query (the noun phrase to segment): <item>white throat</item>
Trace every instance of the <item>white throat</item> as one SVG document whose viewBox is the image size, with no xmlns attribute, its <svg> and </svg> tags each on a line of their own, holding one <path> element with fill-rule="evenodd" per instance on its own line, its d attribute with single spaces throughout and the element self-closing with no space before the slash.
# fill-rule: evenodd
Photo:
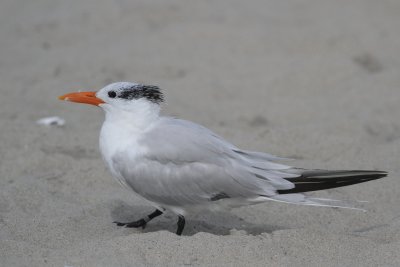
<svg viewBox="0 0 400 267">
<path fill-rule="evenodd" d="M 112 105 L 108 104 L 101 105 L 101 106 L 105 112 L 105 120 L 104 124 L 111 124 L 115 126 L 119 129 L 124 129 L 132 131 L 143 131 L 155 121 L 159 118 L 160 108 L 159 104 L 150 103 L 144 100 L 135 101 L 136 104 L 125 107 L 116 107 Z"/>
</svg>

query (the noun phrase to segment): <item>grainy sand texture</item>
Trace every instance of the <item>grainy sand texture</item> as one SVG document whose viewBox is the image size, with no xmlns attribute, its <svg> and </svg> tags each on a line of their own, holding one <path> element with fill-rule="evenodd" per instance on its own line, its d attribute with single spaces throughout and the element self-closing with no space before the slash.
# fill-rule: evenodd
<svg viewBox="0 0 400 267">
<path fill-rule="evenodd" d="M 0 8 L 0 266 L 325 266 L 400 266 L 400 232 L 400 0 L 288 0 L 163 1 L 95 0 L 72 1 L 50 0 L 1 0 Z M 340 169 L 376 169 L 389 171 L 390 175 L 384 179 L 350 187 L 311 193 L 312 196 L 338 199 L 370 201 L 362 205 L 368 212 L 331 208 L 308 207 L 275 203 L 267 203 L 235 209 L 230 213 L 204 213 L 188 218 L 183 237 L 174 235 L 177 217 L 170 213 L 151 222 L 145 230 L 120 228 L 112 224 L 113 220 L 134 220 L 154 210 L 120 186 L 105 169 L 98 147 L 98 136 L 104 112 L 92 106 L 72 104 L 57 100 L 57 96 L 77 90 L 97 90 L 109 83 L 123 80 L 154 84 L 163 88 L 167 102 L 162 109 L 164 113 L 200 123 L 242 148 L 262 151 L 297 159 L 290 164 L 311 168 Z M 49 116 L 58 116 L 66 120 L 64 127 L 37 125 L 37 120 Z"/>
</svg>

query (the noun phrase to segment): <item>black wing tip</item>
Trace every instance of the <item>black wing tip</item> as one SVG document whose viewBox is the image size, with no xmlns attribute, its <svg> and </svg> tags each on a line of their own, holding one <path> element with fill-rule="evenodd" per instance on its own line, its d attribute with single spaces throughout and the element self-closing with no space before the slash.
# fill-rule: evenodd
<svg viewBox="0 0 400 267">
<path fill-rule="evenodd" d="M 331 174 L 342 173 L 357 173 L 374 174 L 387 174 L 389 173 L 385 171 L 375 170 L 332 170 L 314 169 L 309 169 L 311 170 L 304 169 L 305 170 L 301 173 L 303 174 L 310 173 L 312 174 L 315 173 L 327 173 Z"/>
<path fill-rule="evenodd" d="M 292 178 L 287 178 L 287 180 L 295 184 L 294 188 L 286 190 L 278 190 L 279 195 L 280 194 L 298 193 L 322 190 L 346 186 L 370 181 L 382 178 L 387 176 L 389 172 L 383 171 L 360 170 L 342 171 L 332 171 L 314 170 L 312 171 L 305 171 L 300 177 Z"/>
</svg>

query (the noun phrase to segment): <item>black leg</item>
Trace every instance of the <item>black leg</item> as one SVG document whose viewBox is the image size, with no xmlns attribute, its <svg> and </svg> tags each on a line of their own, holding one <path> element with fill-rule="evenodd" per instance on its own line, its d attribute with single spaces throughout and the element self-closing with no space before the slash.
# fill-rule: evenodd
<svg viewBox="0 0 400 267">
<path fill-rule="evenodd" d="M 184 216 L 180 215 L 179 215 L 177 224 L 178 228 L 177 226 L 177 230 L 176 234 L 178 235 L 181 235 L 185 225 L 185 220 Z"/>
<path fill-rule="evenodd" d="M 144 229 L 146 226 L 147 222 L 151 221 L 154 218 L 163 214 L 163 212 L 157 209 L 146 217 L 136 221 L 125 223 L 117 222 L 113 222 L 118 226 L 124 226 L 130 228 L 136 228 L 141 227 Z"/>
</svg>

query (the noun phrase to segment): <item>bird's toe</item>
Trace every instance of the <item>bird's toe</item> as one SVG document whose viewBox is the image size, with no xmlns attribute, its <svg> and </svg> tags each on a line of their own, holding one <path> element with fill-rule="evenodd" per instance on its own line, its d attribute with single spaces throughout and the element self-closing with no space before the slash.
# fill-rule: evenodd
<svg viewBox="0 0 400 267">
<path fill-rule="evenodd" d="M 139 219 L 141 220 L 125 223 L 115 221 L 112 223 L 114 223 L 118 226 L 124 226 L 128 228 L 137 228 L 142 227 L 144 229 L 147 223 L 144 219 Z"/>
<path fill-rule="evenodd" d="M 112 223 L 114 223 L 118 226 L 124 226 L 127 224 L 125 223 L 115 221 Z"/>
</svg>

